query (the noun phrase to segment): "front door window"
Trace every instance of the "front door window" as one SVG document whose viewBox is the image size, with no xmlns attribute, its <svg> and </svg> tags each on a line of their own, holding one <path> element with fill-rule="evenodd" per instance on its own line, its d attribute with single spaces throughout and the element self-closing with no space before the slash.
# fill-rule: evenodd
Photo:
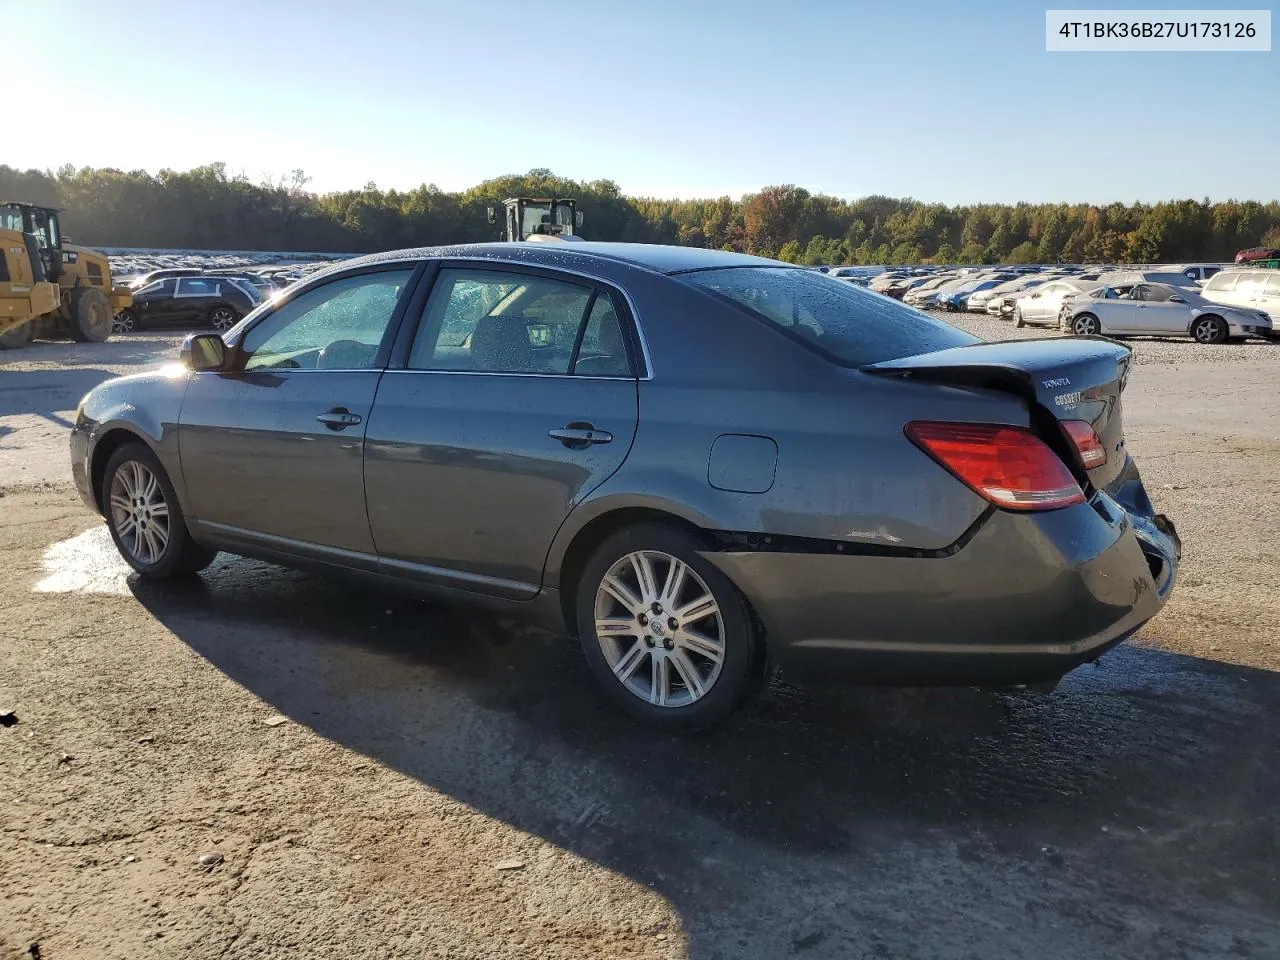
<svg viewBox="0 0 1280 960">
<path fill-rule="evenodd" d="M 269 369 L 334 369 L 357 370 L 373 368 L 400 297 L 413 274 L 411 269 L 348 276 L 307 291 L 293 298 L 249 331 L 239 346 L 240 363 L 245 371 Z"/>
</svg>

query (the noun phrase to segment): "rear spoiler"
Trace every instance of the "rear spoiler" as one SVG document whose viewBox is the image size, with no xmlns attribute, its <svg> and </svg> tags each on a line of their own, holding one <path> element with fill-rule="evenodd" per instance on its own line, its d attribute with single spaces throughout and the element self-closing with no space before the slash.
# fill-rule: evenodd
<svg viewBox="0 0 1280 960">
<path fill-rule="evenodd" d="M 990 387 L 1015 392 L 1051 410 L 1068 406 L 1083 393 L 1104 384 L 1117 383 L 1123 389 L 1132 364 L 1132 348 L 1101 337 L 1083 337 L 1057 340 L 1022 340 L 975 344 L 869 364 L 860 368 L 863 373 L 963 386 Z"/>
</svg>

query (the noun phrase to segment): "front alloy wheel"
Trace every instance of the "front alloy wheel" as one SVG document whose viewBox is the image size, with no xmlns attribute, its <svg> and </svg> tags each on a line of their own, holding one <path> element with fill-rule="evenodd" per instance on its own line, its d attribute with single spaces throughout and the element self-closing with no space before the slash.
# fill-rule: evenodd
<svg viewBox="0 0 1280 960">
<path fill-rule="evenodd" d="M 1204 344 L 1218 344 L 1227 340 L 1229 331 L 1225 322 L 1217 316 L 1200 316 L 1195 322 L 1192 329 L 1193 338 L 1198 342 Z"/>
<path fill-rule="evenodd" d="M 112 538 L 124 559 L 142 576 L 154 579 L 166 579 L 190 575 L 209 566 L 216 553 L 191 540 L 177 496 L 159 460 L 144 443 L 130 441 L 118 446 L 109 457 L 102 474 L 101 487 L 95 490 L 95 498 L 101 505 Z"/>
<path fill-rule="evenodd" d="M 128 558 L 146 566 L 154 566 L 164 558 L 170 539 L 170 520 L 169 507 L 158 479 L 147 466 L 135 459 L 122 463 L 113 476 L 110 489 L 110 507 L 112 523 L 122 548 L 129 554 Z"/>
<path fill-rule="evenodd" d="M 631 694 L 657 707 L 687 706 L 707 694 L 717 682 L 724 661 L 725 631 L 718 603 L 703 579 L 679 558 L 660 551 L 643 550 L 626 554 L 612 565 L 600 583 L 595 600 L 596 638 L 615 677 Z"/>
</svg>

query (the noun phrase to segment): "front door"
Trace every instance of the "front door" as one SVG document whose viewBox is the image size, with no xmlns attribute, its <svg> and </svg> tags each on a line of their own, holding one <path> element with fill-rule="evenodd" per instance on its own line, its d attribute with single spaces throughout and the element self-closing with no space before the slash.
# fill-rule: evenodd
<svg viewBox="0 0 1280 960">
<path fill-rule="evenodd" d="M 392 321 L 415 271 L 402 267 L 343 276 L 299 293 L 254 324 L 231 349 L 227 371 L 192 374 L 180 417 L 179 448 L 192 521 L 213 537 L 324 559 L 374 566 L 373 548 L 364 501 L 363 464 L 365 431 L 387 353 Z"/>
<path fill-rule="evenodd" d="M 1186 335 L 1191 319 L 1190 309 L 1183 298 L 1168 288 L 1160 285 L 1141 284 L 1134 287 L 1131 296 L 1137 303 L 1137 308 L 1133 313 L 1135 319 L 1134 332 L 1152 334 L 1169 334 Z"/>
<path fill-rule="evenodd" d="M 621 466 L 636 430 L 638 357 L 631 322 L 617 294 L 575 277 L 511 267 L 445 266 L 436 279 L 403 369 L 389 369 L 381 381 L 366 437 L 365 482 L 370 523 L 383 570 L 398 575 L 504 597 L 525 598 L 537 592 L 550 543 L 571 508 Z"/>
<path fill-rule="evenodd" d="M 175 302 L 173 296 L 176 281 L 172 277 L 153 282 L 134 294 L 132 309 L 139 325 L 159 326 L 173 322 L 173 311 Z"/>
</svg>

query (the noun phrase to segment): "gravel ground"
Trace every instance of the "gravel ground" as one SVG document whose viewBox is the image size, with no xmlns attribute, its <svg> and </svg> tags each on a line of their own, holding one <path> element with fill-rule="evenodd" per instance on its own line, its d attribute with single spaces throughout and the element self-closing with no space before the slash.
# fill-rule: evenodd
<svg viewBox="0 0 1280 960">
<path fill-rule="evenodd" d="M 102 528 L 66 485 L 64 420 L 91 382 L 173 356 L 175 339 L 141 337 L 99 346 L 45 345 L 0 357 L 0 610 L 0 741 L 0 781 L 11 785 L 0 814 L 0 958 L 95 958 L 419 957 L 922 958 L 1272 958 L 1280 956 L 1280 727 L 1280 541 L 1272 519 L 1280 510 L 1280 353 L 1268 343 L 1203 347 L 1187 342 L 1141 341 L 1125 404 L 1128 441 L 1158 505 L 1177 521 L 1187 549 L 1173 600 L 1137 639 L 1067 678 L 1055 693 L 771 688 L 738 722 L 703 738 L 646 735 L 596 697 L 582 661 L 562 639 L 464 610 L 383 596 L 319 576 L 223 557 L 194 586 L 161 588 L 127 577 Z M 958 323 L 986 337 L 1045 336 L 993 320 L 963 317 Z"/>
</svg>

